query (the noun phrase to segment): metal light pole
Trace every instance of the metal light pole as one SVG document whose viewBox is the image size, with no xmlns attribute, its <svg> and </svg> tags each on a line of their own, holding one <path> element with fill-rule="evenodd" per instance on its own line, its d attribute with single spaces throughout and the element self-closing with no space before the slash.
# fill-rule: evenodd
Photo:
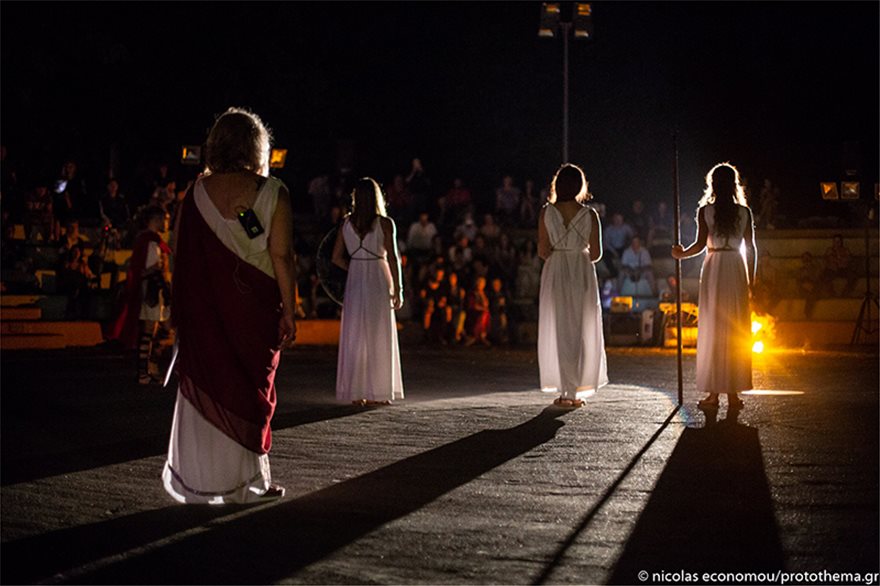
<svg viewBox="0 0 880 586">
<path fill-rule="evenodd" d="M 561 20 L 561 2 L 543 2 L 542 6 L 541 19 L 538 36 L 544 38 L 550 38 L 555 37 L 558 30 L 563 38 L 563 128 L 562 163 L 569 163 L 569 36 L 572 31 L 575 39 L 586 39 L 592 38 L 591 3 L 574 3 L 572 20 Z"/>
<path fill-rule="evenodd" d="M 569 31 L 572 23 L 564 22 L 561 24 L 563 40 L 563 140 L 562 163 L 569 163 Z"/>
</svg>

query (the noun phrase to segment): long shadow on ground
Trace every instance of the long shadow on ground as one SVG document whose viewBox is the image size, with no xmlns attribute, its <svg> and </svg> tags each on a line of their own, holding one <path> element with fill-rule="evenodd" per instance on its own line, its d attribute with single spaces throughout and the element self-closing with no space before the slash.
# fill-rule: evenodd
<svg viewBox="0 0 880 586">
<path fill-rule="evenodd" d="M 410 514 L 448 492 L 552 439 L 564 423 L 556 419 L 564 412 L 549 407 L 531 420 L 509 429 L 483 431 L 379 469 L 375 471 L 274 506 L 255 509 L 253 513 L 226 521 L 219 520 L 215 527 L 92 571 L 72 576 L 68 581 L 97 584 L 273 583 L 326 556 L 387 523 Z M 205 523 L 230 511 L 200 508 L 191 514 L 186 507 L 170 507 L 115 520 L 61 531 L 4 544 L 3 583 L 24 583 L 44 579 L 56 573 L 126 551 Z"/>
<path fill-rule="evenodd" d="M 146 436 L 127 438 L 121 437 L 115 432 L 107 432 L 99 427 L 84 425 L 75 440 L 77 447 L 55 454 L 29 454 L 27 449 L 8 453 L 4 450 L 3 461 L 2 486 L 25 482 L 56 475 L 82 471 L 163 454 L 167 451 L 171 425 L 171 416 L 163 412 L 152 418 L 151 428 L 157 431 Z M 272 418 L 272 430 L 277 431 L 298 426 L 362 413 L 363 409 L 350 405 L 325 405 L 278 413 Z"/>
<path fill-rule="evenodd" d="M 613 584 L 663 583 L 664 579 L 653 574 L 661 572 L 775 571 L 784 569 L 785 561 L 775 517 L 757 429 L 737 422 L 735 413 L 715 424 L 715 413 L 708 412 L 706 427 L 684 430 L 639 519 L 609 580 Z M 646 581 L 637 577 L 640 570 L 650 573 Z"/>
</svg>

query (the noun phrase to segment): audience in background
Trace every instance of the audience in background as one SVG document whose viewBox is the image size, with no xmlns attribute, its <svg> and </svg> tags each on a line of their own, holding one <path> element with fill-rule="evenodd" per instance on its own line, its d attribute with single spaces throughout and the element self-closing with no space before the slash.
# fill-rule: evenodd
<svg viewBox="0 0 880 586">
<path fill-rule="evenodd" d="M 825 266 L 821 278 L 826 293 L 832 296 L 836 296 L 834 279 L 840 278 L 845 279 L 845 284 L 839 295 L 845 298 L 851 294 L 858 276 L 853 266 L 851 253 L 844 244 L 842 235 L 838 234 L 833 237 L 831 246 L 826 250 L 825 259 Z"/>
<path fill-rule="evenodd" d="M 482 190 L 456 175 L 445 192 L 435 192 L 420 159 L 412 159 L 409 170 L 392 176 L 386 187 L 389 214 L 408 229 L 399 235 L 406 304 L 396 313 L 401 324 L 411 320 L 430 343 L 498 345 L 517 340 L 517 324 L 535 320 L 542 262 L 537 255 L 533 234 L 538 211 L 548 192 L 524 177 L 521 191 L 512 175 L 505 175 L 499 187 Z M 88 175 L 90 181 L 106 182 L 106 192 L 93 202 L 76 161 L 66 160 L 56 181 L 31 180 L 15 201 L 13 195 L 19 183 L 4 158 L 3 200 L 4 236 L 3 244 L 4 290 L 9 286 L 12 272 L 28 273 L 28 290 L 54 292 L 51 283 L 56 283 L 58 292 L 68 297 L 67 316 L 87 320 L 94 308 L 90 301 L 104 288 L 114 289 L 125 266 L 117 263 L 118 252 L 131 247 L 131 226 L 141 218 L 146 202 L 156 203 L 172 217 L 196 169 L 187 177 L 160 162 L 153 177 L 148 171 L 121 185 L 135 187 L 124 195 L 119 179 Z M 592 202 L 602 220 L 605 256 L 597 268 L 605 308 L 613 295 L 653 296 L 659 301 L 674 301 L 675 276 L 654 282 L 654 270 L 669 270 L 653 260 L 650 253 L 672 241 L 675 226 L 670 208 L 665 201 L 638 198 L 613 205 Z M 822 259 L 805 252 L 798 268 L 785 270 L 763 249 L 753 290 L 754 308 L 770 314 L 781 298 L 795 294 L 805 299 L 805 316 L 811 316 L 818 298 L 851 295 L 859 275 L 854 258 L 838 234 Z M 321 236 L 340 221 L 346 209 L 338 204 L 355 170 L 316 175 L 301 186 L 307 201 L 304 222 L 314 222 L 314 233 Z M 339 310 L 324 293 L 316 276 L 314 235 L 297 230 L 297 261 L 302 277 L 298 285 L 298 313 L 313 318 L 338 318 Z M 761 192 L 756 224 L 772 228 L 779 190 L 767 179 Z M 696 226 L 693 216 L 681 216 L 681 241 L 693 240 Z M 56 279 L 36 281 L 35 270 L 55 269 Z M 25 177 L 39 177 L 39 173 L 20 173 Z M 697 274 L 685 273 L 692 281 Z M 166 227 L 163 238 L 171 237 Z"/>
<path fill-rule="evenodd" d="M 520 207 L 521 190 L 515 185 L 512 177 L 508 175 L 503 177 L 501 186 L 496 189 L 495 198 L 495 214 L 503 225 L 513 224 Z"/>
<path fill-rule="evenodd" d="M 655 280 L 653 270 L 653 262 L 649 251 L 641 246 L 641 240 L 639 236 L 633 236 L 629 247 L 622 252 L 621 259 L 621 265 L 619 291 L 625 295 L 644 295 L 651 296 L 655 294 Z M 647 291 L 639 284 L 643 282 L 647 284 Z"/>
</svg>

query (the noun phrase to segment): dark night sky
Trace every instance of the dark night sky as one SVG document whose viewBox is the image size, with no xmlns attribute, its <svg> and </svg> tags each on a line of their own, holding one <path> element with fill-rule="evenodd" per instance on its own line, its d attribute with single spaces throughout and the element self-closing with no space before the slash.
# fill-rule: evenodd
<svg viewBox="0 0 880 586">
<path fill-rule="evenodd" d="M 545 181 L 561 161 L 561 40 L 537 39 L 539 2 L 447 3 L 50 3 L 2 2 L 2 138 L 15 162 L 38 161 L 53 175 L 66 153 L 74 154 L 96 173 L 106 167 L 110 142 L 121 145 L 123 173 L 133 174 L 139 161 L 177 157 L 179 144 L 201 142 L 215 115 L 231 104 L 253 108 L 274 129 L 278 145 L 291 149 L 287 168 L 280 173 L 297 195 L 309 177 L 333 166 L 336 139 L 353 138 L 358 146 L 358 172 L 387 180 L 418 155 L 440 187 L 457 174 L 485 192 L 505 174 Z M 878 2 L 696 3 L 595 2 L 593 41 L 571 44 L 571 158 L 584 166 L 595 195 L 615 208 L 638 196 L 650 201 L 671 195 L 672 128 L 679 126 L 684 202 L 695 202 L 707 168 L 722 159 L 736 163 L 755 189 L 766 176 L 781 186 L 785 205 L 820 212 L 817 181 L 841 179 L 843 141 L 857 141 L 863 182 L 878 180 Z"/>
</svg>

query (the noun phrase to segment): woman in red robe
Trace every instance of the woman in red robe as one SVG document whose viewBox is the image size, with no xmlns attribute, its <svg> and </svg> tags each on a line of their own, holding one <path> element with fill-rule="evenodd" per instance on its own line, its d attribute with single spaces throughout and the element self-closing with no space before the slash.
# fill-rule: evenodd
<svg viewBox="0 0 880 586">
<path fill-rule="evenodd" d="M 254 113 L 232 108 L 219 117 L 209 134 L 206 147 L 206 173 L 195 182 L 183 201 L 177 221 L 172 316 L 180 346 L 177 367 L 179 389 L 163 482 L 167 491 L 179 502 L 216 504 L 250 502 L 284 495 L 284 489 L 272 484 L 268 456 L 271 445 L 270 421 L 276 405 L 275 376 L 282 347 L 295 339 L 294 300 L 295 267 L 292 246 L 292 215 L 289 193 L 281 181 L 268 175 L 269 131 Z"/>
</svg>

